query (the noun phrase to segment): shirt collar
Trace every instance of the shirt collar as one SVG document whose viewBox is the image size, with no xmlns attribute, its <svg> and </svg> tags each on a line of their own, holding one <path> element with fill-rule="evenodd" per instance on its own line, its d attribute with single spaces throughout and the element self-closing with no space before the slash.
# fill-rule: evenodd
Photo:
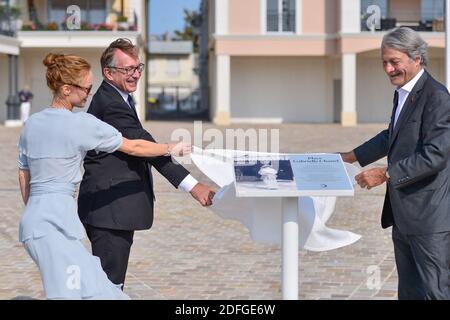
<svg viewBox="0 0 450 320">
<path fill-rule="evenodd" d="M 402 87 L 401 88 L 397 88 L 397 91 L 401 91 L 402 90 L 408 92 L 406 93 L 410 93 L 417 82 L 424 72 L 424 69 L 422 68 L 415 77 L 414 77 L 407 83 Z"/>
<path fill-rule="evenodd" d="M 112 84 L 105 80 L 106 84 L 107 83 L 111 86 L 118 91 L 118 92 L 122 97 L 124 100 L 124 101 L 128 103 L 128 98 L 129 94 L 121 90 Z"/>
</svg>

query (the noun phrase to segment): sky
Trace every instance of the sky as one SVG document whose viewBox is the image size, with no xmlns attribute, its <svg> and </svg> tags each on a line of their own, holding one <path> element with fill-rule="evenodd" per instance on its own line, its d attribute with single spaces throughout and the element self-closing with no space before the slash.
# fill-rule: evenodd
<svg viewBox="0 0 450 320">
<path fill-rule="evenodd" d="M 149 16 L 150 22 L 149 24 L 150 28 L 150 34 L 162 34 L 168 31 L 173 34 L 173 30 L 180 30 L 184 28 L 183 9 L 185 8 L 191 10 L 198 10 L 200 4 L 200 0 L 149 0 L 150 2 L 149 10 L 150 10 Z"/>
</svg>

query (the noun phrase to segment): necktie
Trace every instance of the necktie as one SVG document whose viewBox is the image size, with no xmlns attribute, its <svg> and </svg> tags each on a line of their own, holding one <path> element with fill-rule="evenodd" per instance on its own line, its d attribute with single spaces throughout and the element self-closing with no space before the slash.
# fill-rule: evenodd
<svg viewBox="0 0 450 320">
<path fill-rule="evenodd" d="M 135 104 L 132 96 L 130 95 L 128 95 L 128 99 L 127 100 L 131 108 L 135 111 Z"/>
<path fill-rule="evenodd" d="M 393 127 L 395 127 L 396 121 L 396 114 L 398 106 L 399 98 L 399 94 L 397 90 L 395 90 L 395 92 L 393 102 L 393 112 L 392 120 Z"/>
<path fill-rule="evenodd" d="M 136 109 L 135 108 L 135 104 L 132 96 L 130 95 L 128 95 L 128 100 L 127 98 L 128 103 L 135 115 L 137 117 Z"/>
</svg>

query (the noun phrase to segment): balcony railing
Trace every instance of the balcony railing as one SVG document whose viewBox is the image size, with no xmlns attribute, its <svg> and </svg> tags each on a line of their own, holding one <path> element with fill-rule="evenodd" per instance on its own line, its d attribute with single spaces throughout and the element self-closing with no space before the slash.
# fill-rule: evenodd
<svg viewBox="0 0 450 320">
<path fill-rule="evenodd" d="M 281 13 L 275 10 L 267 10 L 266 16 L 267 26 L 267 32 L 295 32 L 295 11 L 296 10 L 292 9 L 287 11 L 281 12 Z"/>
<path fill-rule="evenodd" d="M 444 12 L 420 12 L 418 16 L 423 17 L 427 17 L 426 19 L 416 18 L 404 18 L 407 17 L 413 17 L 417 15 L 413 12 L 402 12 L 403 16 L 401 17 L 390 16 L 389 12 L 385 15 L 388 17 L 381 17 L 379 27 L 373 27 L 373 31 L 386 31 L 398 27 L 404 26 L 409 27 L 414 30 L 422 32 L 441 32 L 445 31 Z M 361 31 L 372 31 L 367 24 L 367 21 L 372 14 L 363 13 L 365 14 L 361 14 Z"/>
<path fill-rule="evenodd" d="M 408 27 L 416 31 L 423 32 L 445 32 L 445 23 L 444 18 L 440 19 L 437 18 L 432 20 L 414 21 L 400 21 L 395 18 L 382 18 L 380 21 L 380 27 L 373 30 L 374 31 L 386 31 L 394 28 L 403 26 Z M 372 31 L 367 25 L 365 18 L 361 18 L 361 31 Z"/>
<path fill-rule="evenodd" d="M 2 35 L 14 37 L 16 35 L 17 31 L 17 19 L 13 18 L 9 14 L 0 12 L 0 34 Z"/>
<path fill-rule="evenodd" d="M 71 29 L 68 28 L 65 22 L 58 23 L 56 22 L 50 22 L 46 23 L 24 23 L 21 28 L 22 31 L 85 31 L 137 31 L 137 26 L 133 24 L 123 23 L 118 23 L 110 24 L 108 23 L 92 24 L 85 22 L 81 22 L 79 28 Z"/>
</svg>

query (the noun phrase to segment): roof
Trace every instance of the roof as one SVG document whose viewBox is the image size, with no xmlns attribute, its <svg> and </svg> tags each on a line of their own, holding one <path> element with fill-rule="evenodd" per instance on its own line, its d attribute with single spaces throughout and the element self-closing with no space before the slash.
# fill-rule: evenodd
<svg viewBox="0 0 450 320">
<path fill-rule="evenodd" d="M 183 54 L 190 55 L 193 51 L 193 45 L 191 41 L 162 41 L 150 40 L 149 43 L 149 52 L 152 54 L 171 54 L 178 55 Z"/>
</svg>

